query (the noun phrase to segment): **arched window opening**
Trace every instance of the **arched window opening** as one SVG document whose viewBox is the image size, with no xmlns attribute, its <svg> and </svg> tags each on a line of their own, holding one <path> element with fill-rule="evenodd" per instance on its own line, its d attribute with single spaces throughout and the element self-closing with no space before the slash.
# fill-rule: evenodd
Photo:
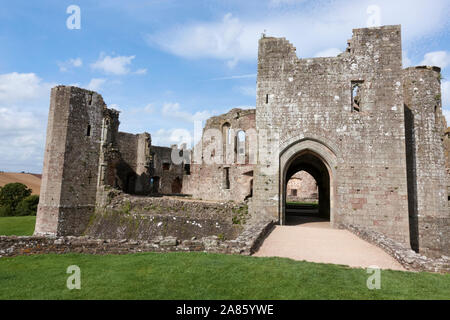
<svg viewBox="0 0 450 320">
<path fill-rule="evenodd" d="M 229 152 L 230 148 L 229 144 L 231 132 L 231 127 L 230 123 L 226 122 L 222 125 L 222 147 L 223 163 L 227 163 L 227 152 Z"/>
<path fill-rule="evenodd" d="M 239 131 L 238 134 L 238 140 L 237 138 L 238 144 L 237 148 L 238 154 L 239 155 L 245 155 L 245 151 L 246 135 L 244 131 Z"/>
</svg>

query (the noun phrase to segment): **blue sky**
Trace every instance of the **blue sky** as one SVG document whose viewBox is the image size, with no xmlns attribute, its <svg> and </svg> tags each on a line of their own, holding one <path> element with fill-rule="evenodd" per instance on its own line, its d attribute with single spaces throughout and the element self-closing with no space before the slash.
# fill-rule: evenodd
<svg viewBox="0 0 450 320">
<path fill-rule="evenodd" d="M 40 172 L 42 168 L 50 88 L 58 84 L 73 85 L 91 89 L 101 93 L 108 105 L 121 111 L 121 131 L 137 133 L 146 131 L 152 134 L 153 144 L 168 145 L 179 142 L 181 136 L 192 134 L 194 120 L 204 120 L 210 116 L 223 113 L 234 107 L 250 108 L 255 106 L 257 55 L 257 41 L 264 30 L 267 35 L 285 37 L 296 45 L 298 57 L 333 56 L 344 50 L 354 28 L 365 27 L 373 12 L 368 11 L 369 6 L 377 5 L 381 25 L 402 24 L 404 66 L 423 64 L 440 65 L 443 69 L 443 96 L 444 112 L 450 124 L 450 45 L 449 22 L 450 4 L 448 0 L 420 1 L 416 0 L 326 1 L 286 0 L 191 0 L 127 0 L 89 1 L 39 0 L 33 1 L 17 0 L 2 3 L 0 14 L 0 170 Z M 70 15 L 66 11 L 70 5 L 77 5 L 81 12 L 81 30 L 67 29 L 66 22 Z"/>
</svg>

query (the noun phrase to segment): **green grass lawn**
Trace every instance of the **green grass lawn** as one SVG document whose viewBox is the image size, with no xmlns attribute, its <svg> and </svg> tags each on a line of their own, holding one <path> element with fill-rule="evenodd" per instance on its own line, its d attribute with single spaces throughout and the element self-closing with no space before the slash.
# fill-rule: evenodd
<svg viewBox="0 0 450 320">
<path fill-rule="evenodd" d="M 0 235 L 7 235 L 7 236 L 11 235 L 24 236 L 32 235 L 34 231 L 36 219 L 36 216 L 24 216 L 22 217 L 0 217 Z"/>
<path fill-rule="evenodd" d="M 126 255 L 87 255 L 79 254 L 22 256 L 11 258 L 0 258 L 0 299 L 450 299 L 450 275 L 393 271 L 381 271 L 381 290 L 369 290 L 365 284 L 369 275 L 364 269 L 352 269 L 342 266 L 302 262 L 281 258 L 261 258 L 242 256 L 199 253 L 143 253 Z M 78 265 L 81 269 L 81 290 L 70 290 L 66 288 L 67 275 L 66 270 L 69 265 Z"/>
<path fill-rule="evenodd" d="M 301 205 L 299 206 L 305 205 L 315 207 L 319 207 L 319 204 L 318 203 L 310 202 L 303 202 L 297 201 L 299 202 L 286 202 L 287 205 L 295 206 L 296 205 Z"/>
</svg>

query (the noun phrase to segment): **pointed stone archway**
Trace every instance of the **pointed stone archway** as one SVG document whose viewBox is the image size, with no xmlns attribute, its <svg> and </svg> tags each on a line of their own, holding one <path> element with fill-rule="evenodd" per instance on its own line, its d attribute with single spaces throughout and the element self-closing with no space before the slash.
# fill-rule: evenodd
<svg viewBox="0 0 450 320">
<path fill-rule="evenodd" d="M 317 182 L 319 187 L 319 216 L 325 219 L 329 219 L 331 226 L 335 227 L 337 219 L 336 204 L 336 179 L 337 157 L 334 151 L 323 143 L 317 140 L 303 139 L 292 144 L 282 151 L 280 158 L 280 182 L 279 189 L 280 193 L 279 202 L 279 211 L 280 215 L 279 220 L 281 225 L 286 225 L 286 189 L 287 183 L 292 175 L 301 170 L 305 170 L 313 176 Z"/>
</svg>

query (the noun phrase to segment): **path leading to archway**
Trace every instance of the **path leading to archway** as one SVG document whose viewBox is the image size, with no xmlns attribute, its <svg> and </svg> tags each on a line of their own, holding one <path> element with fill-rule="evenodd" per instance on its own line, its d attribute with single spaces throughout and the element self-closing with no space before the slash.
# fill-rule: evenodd
<svg viewBox="0 0 450 320">
<path fill-rule="evenodd" d="M 311 262 L 337 264 L 346 265 L 352 267 L 359 267 L 366 268 L 370 266 L 377 266 L 382 269 L 402 270 L 405 271 L 401 264 L 381 249 L 359 238 L 355 235 L 347 230 L 335 229 L 331 228 L 330 223 L 323 221 L 309 222 L 297 225 L 277 226 L 265 240 L 260 248 L 254 255 L 260 257 L 281 257 L 290 258 L 296 260 L 305 260 Z"/>
</svg>

